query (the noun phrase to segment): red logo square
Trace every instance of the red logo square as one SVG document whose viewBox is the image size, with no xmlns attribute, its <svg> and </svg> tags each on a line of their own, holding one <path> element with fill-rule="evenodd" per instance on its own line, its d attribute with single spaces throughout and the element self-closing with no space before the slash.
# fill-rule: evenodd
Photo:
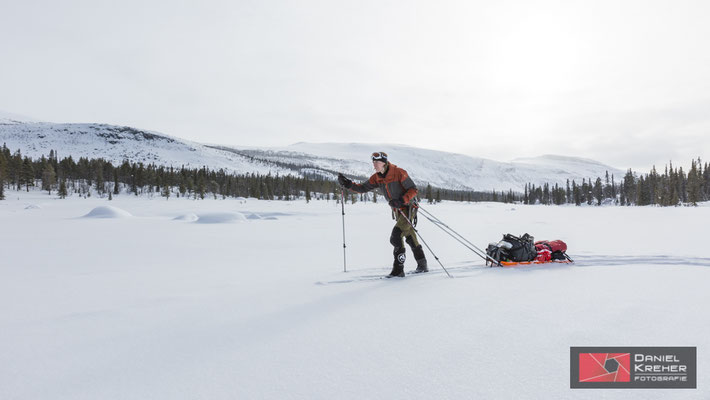
<svg viewBox="0 0 710 400">
<path fill-rule="evenodd" d="M 579 353 L 579 382 L 630 382 L 630 353 Z"/>
</svg>

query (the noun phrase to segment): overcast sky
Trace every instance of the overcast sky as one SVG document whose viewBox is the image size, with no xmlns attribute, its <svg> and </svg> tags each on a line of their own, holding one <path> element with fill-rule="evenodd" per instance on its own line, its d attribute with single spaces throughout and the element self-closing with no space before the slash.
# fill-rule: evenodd
<svg viewBox="0 0 710 400">
<path fill-rule="evenodd" d="M 296 142 L 390 142 L 502 160 L 546 154 L 561 154 L 595 159 L 619 168 L 647 169 L 653 164 L 661 166 L 671 160 L 685 166 L 693 157 L 710 157 L 710 1 L 572 1 L 415 1 L 411 0 L 235 1 L 64 1 L 0 0 L 0 110 L 55 122 L 99 122 L 134 126 L 200 142 L 249 146 L 281 146 Z"/>
</svg>

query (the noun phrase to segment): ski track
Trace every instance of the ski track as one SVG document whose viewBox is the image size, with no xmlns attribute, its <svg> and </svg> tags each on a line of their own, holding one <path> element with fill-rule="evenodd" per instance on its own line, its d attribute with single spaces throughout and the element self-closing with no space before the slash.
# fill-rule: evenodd
<svg viewBox="0 0 710 400">
<path fill-rule="evenodd" d="M 530 270 L 544 268 L 572 268 L 579 267 L 583 268 L 625 265 L 676 265 L 710 267 L 710 258 L 700 257 L 682 257 L 662 255 L 650 256 L 627 256 L 605 255 L 583 255 L 573 257 L 574 263 L 560 263 L 536 264 L 502 267 L 492 267 L 472 262 L 459 263 L 449 266 L 445 266 L 454 279 L 475 277 L 487 270 Z M 407 272 L 405 278 L 398 278 L 384 279 L 391 267 L 371 268 L 359 268 L 346 273 L 357 273 L 381 271 L 380 275 L 369 273 L 352 276 L 351 278 L 320 281 L 315 282 L 316 285 L 344 284 L 349 283 L 381 281 L 397 281 L 412 277 L 417 277 L 437 275 L 448 277 L 442 268 L 436 265 L 426 273 L 416 274 L 411 270 Z"/>
<path fill-rule="evenodd" d="M 644 255 L 629 256 L 607 255 L 582 255 L 571 258 L 575 261 L 573 265 L 579 267 L 602 266 L 625 265 L 637 265 L 641 264 L 656 265 L 682 265 L 710 267 L 710 258 L 700 257 L 682 257 L 666 255 L 656 255 L 652 256 Z"/>
</svg>

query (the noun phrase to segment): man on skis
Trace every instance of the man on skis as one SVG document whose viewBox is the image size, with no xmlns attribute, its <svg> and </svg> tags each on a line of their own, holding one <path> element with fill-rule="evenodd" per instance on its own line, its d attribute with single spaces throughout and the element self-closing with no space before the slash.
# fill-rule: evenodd
<svg viewBox="0 0 710 400">
<path fill-rule="evenodd" d="M 359 193 L 365 193 L 375 189 L 380 188 L 392 208 L 393 213 L 396 217 L 396 222 L 390 237 L 390 242 L 394 247 L 393 255 L 394 255 L 393 269 L 387 277 L 404 277 L 405 248 L 402 240 L 406 237 L 406 242 L 410 247 L 417 262 L 417 267 L 415 273 L 428 272 L 427 263 L 422 246 L 420 245 L 413 227 L 410 223 L 415 210 L 413 200 L 417 194 L 417 188 L 405 170 L 387 161 L 387 154 L 383 152 L 374 152 L 371 157 L 375 172 L 367 181 L 360 183 L 355 183 L 341 174 L 337 177 L 340 185 L 352 191 Z"/>
</svg>

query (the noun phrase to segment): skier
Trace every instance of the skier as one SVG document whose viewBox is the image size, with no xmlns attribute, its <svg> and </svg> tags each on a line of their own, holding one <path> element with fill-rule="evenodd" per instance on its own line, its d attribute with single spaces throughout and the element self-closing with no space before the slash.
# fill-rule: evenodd
<svg viewBox="0 0 710 400">
<path fill-rule="evenodd" d="M 355 183 L 341 174 L 338 175 L 338 181 L 341 186 L 358 193 L 366 193 L 379 187 L 384 194 L 396 218 L 396 223 L 391 233 L 390 242 L 394 247 L 393 253 L 394 257 L 393 268 L 387 278 L 398 277 L 404 277 L 405 248 L 403 242 L 403 237 L 406 238 L 406 243 L 410 246 L 417 264 L 416 273 L 428 272 L 427 261 L 422 246 L 420 245 L 413 227 L 404 216 L 410 220 L 415 211 L 412 200 L 417 194 L 417 188 L 405 170 L 389 162 L 385 152 L 374 152 L 371 157 L 375 173 L 365 182 Z"/>
</svg>

